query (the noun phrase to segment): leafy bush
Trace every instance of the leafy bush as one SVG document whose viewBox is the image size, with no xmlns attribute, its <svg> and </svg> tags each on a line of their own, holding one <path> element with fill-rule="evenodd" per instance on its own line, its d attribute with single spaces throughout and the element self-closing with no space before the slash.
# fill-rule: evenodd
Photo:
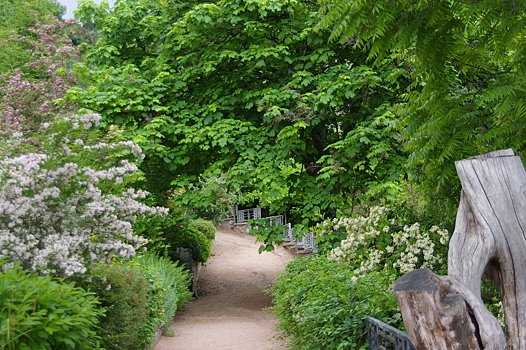
<svg viewBox="0 0 526 350">
<path fill-rule="evenodd" d="M 104 316 L 104 309 L 99 307 L 99 303 L 93 293 L 88 293 L 72 284 L 66 284 L 60 279 L 53 279 L 49 276 L 39 276 L 22 270 L 17 266 L 2 272 L 2 265 L 0 261 L 0 339 L 1 349 L 12 350 L 34 350 L 99 349 L 99 338 L 94 330 L 99 318 Z"/>
<path fill-rule="evenodd" d="M 192 185 L 181 195 L 176 194 L 172 199 L 175 205 L 182 205 L 186 210 L 187 215 L 193 218 L 202 218 L 216 223 L 220 223 L 224 219 L 232 215 L 232 206 L 236 201 L 239 195 L 238 193 L 228 191 L 226 176 L 223 175 L 219 176 L 211 176 L 202 178 L 198 183 Z"/>
<path fill-rule="evenodd" d="M 215 239 L 216 229 L 214 225 L 211 221 L 203 220 L 204 219 L 199 219 L 190 222 L 189 226 L 195 228 L 205 235 L 210 241 L 214 240 Z"/>
<path fill-rule="evenodd" d="M 143 271 L 147 271 L 150 276 L 157 276 L 158 281 L 160 279 L 162 292 L 160 294 L 163 303 L 162 307 L 164 316 L 162 322 L 165 330 L 170 325 L 177 310 L 185 303 L 191 300 L 192 294 L 189 289 L 191 282 L 191 276 L 180 266 L 165 257 L 160 257 L 152 253 L 136 256 L 137 262 Z"/>
<path fill-rule="evenodd" d="M 370 315 L 398 328 L 403 328 L 396 300 L 391 291 L 391 287 L 396 277 L 382 272 L 371 272 L 361 279 L 356 279 L 352 271 L 348 266 L 331 261 L 325 256 L 316 255 L 301 259 L 297 259 L 287 265 L 285 273 L 279 276 L 276 284 L 268 290 L 274 298 L 274 310 L 280 321 L 278 327 L 284 337 L 290 337 L 290 348 L 304 350 L 365 349 L 366 343 L 366 328 L 365 317 Z"/>
<path fill-rule="evenodd" d="M 92 267 L 92 275 L 90 285 L 92 289 L 98 296 L 102 306 L 106 308 L 106 315 L 100 318 L 100 327 L 97 332 L 101 338 L 101 346 L 108 350 L 142 350 L 153 342 L 158 322 L 155 320 L 161 320 L 162 301 L 158 296 L 162 289 L 157 283 L 153 283 L 146 278 L 140 268 L 128 263 L 116 263 L 111 265 L 97 264 Z"/>
<path fill-rule="evenodd" d="M 264 251 L 272 251 L 275 249 L 274 245 L 280 245 L 284 239 L 283 231 L 287 229 L 287 226 L 279 224 L 275 224 L 271 223 L 268 219 L 264 218 L 257 219 L 251 220 L 248 223 L 251 228 L 250 235 L 256 236 L 256 241 L 264 243 L 259 248 L 259 253 L 262 253 Z"/>
<path fill-rule="evenodd" d="M 194 261 L 204 263 L 210 258 L 212 245 L 211 241 L 200 231 L 192 227 L 187 226 L 173 231 L 172 230 L 168 231 L 166 237 L 171 242 L 172 246 L 168 253 L 168 254 L 172 259 L 177 260 L 177 256 L 175 253 L 176 247 L 184 247 L 192 249 L 192 256 Z"/>
<path fill-rule="evenodd" d="M 161 256 L 168 255 L 173 261 L 177 261 L 178 257 L 176 251 L 178 247 L 191 248 L 194 261 L 203 263 L 207 261 L 211 255 L 212 242 L 207 236 L 196 228 L 191 226 L 189 218 L 181 215 L 172 210 L 168 216 L 160 217 L 150 217 L 135 223 L 136 233 L 148 239 L 149 243 L 146 246 L 149 251 L 153 251 L 157 253 Z"/>
</svg>

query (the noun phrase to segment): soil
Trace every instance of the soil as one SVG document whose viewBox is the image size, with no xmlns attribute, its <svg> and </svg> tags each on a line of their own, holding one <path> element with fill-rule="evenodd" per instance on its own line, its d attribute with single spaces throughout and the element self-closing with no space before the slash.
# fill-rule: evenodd
<svg viewBox="0 0 526 350">
<path fill-rule="evenodd" d="M 267 309 L 271 304 L 271 297 L 263 291 L 275 281 L 275 277 L 281 273 L 286 263 L 293 259 L 293 255 L 283 247 L 278 247 L 275 251 L 258 254 L 259 245 L 251 235 L 218 228 L 211 257 L 199 274 L 198 291 L 198 298 L 184 306 L 176 315 L 171 328 L 167 333 L 174 336 L 163 336 L 153 350 L 281 350 L 286 348 L 285 341 L 276 339 L 276 320 L 272 311 Z"/>
</svg>

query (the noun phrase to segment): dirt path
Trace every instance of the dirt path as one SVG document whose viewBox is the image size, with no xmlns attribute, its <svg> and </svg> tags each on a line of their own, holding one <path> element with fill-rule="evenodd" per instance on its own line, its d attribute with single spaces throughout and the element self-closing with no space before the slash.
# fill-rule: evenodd
<svg viewBox="0 0 526 350">
<path fill-rule="evenodd" d="M 199 298 L 183 307 L 176 315 L 173 325 L 173 337 L 163 336 L 153 350 L 272 350 L 285 349 L 284 343 L 274 339 L 276 322 L 271 311 L 262 310 L 271 305 L 271 299 L 263 291 L 283 269 L 284 265 L 293 259 L 292 254 L 284 248 L 280 247 L 273 252 L 258 253 L 254 237 L 228 230 L 218 229 L 212 255 L 205 268 L 201 271 L 198 287 Z"/>
</svg>

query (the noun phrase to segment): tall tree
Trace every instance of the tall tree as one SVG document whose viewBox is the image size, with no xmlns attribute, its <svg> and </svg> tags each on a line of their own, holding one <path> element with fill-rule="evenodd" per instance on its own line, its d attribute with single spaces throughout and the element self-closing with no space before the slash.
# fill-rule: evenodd
<svg viewBox="0 0 526 350">
<path fill-rule="evenodd" d="M 331 38 L 351 43 L 367 50 L 372 58 L 380 62 L 389 52 L 400 52 L 413 66 L 412 74 L 414 83 L 399 108 L 402 117 L 406 144 L 411 153 L 410 160 L 411 165 L 420 168 L 428 181 L 438 185 L 449 185 L 457 183 L 453 161 L 489 151 L 504 148 L 512 148 L 521 155 L 526 155 L 526 111 L 525 76 L 526 60 L 524 38 L 526 31 L 524 15 L 526 4 L 524 0 L 510 1 L 484 0 L 478 1 L 444 0 L 360 1 L 328 0 L 325 4 L 325 15 L 316 28 L 332 28 Z"/>
<path fill-rule="evenodd" d="M 21 68 L 32 59 L 26 51 L 30 48 L 28 45 L 9 39 L 15 37 L 30 37 L 33 35 L 27 30 L 35 27 L 35 22 L 44 23 L 49 17 L 61 19 L 67 9 L 56 0 L 0 0 L 0 74 L 12 71 L 17 68 Z"/>
<path fill-rule="evenodd" d="M 88 1 L 80 2 L 80 21 L 93 21 L 104 36 L 87 57 L 86 74 L 92 88 L 70 90 L 69 97 L 83 106 L 101 113 L 105 123 L 126 126 L 125 132 L 145 149 L 147 157 L 142 169 L 146 172 L 148 189 L 160 193 L 171 188 L 187 188 L 201 177 L 225 173 L 232 187 L 243 189 L 245 194 L 277 212 L 287 211 L 306 224 L 343 206 L 350 206 L 358 193 L 383 194 L 392 189 L 402 172 L 400 165 L 403 161 L 397 141 L 398 135 L 390 129 L 395 117 L 388 106 L 398 100 L 399 93 L 407 84 L 404 67 L 400 67 L 392 56 L 375 69 L 370 68 L 363 53 L 349 45 L 327 44 L 327 32 L 314 33 L 313 26 L 320 20 L 317 4 L 307 1 L 277 0 L 228 0 L 212 3 L 129 0 L 116 2 L 111 9 L 104 1 L 100 6 Z M 181 200 L 192 201 L 191 194 L 188 190 Z"/>
</svg>

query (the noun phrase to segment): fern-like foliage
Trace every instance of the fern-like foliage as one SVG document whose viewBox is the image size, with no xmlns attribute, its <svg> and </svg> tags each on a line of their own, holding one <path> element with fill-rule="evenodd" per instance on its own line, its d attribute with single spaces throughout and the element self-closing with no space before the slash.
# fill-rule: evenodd
<svg viewBox="0 0 526 350">
<path fill-rule="evenodd" d="M 426 180 L 439 187 L 450 186 L 455 180 L 454 161 L 480 153 L 510 147 L 520 154 L 524 154 L 526 149 L 526 109 L 525 105 L 526 29 L 523 13 L 526 8 L 526 1 L 520 0 L 506 2 L 495 0 L 470 1 L 458 0 L 409 0 L 393 1 L 389 0 L 369 1 L 326 0 L 322 9 L 324 16 L 317 26 L 318 30 L 328 28 L 332 30 L 331 39 L 355 44 L 368 51 L 369 57 L 380 63 L 389 53 L 396 52 L 408 63 L 412 63 L 413 84 L 398 107 L 401 118 L 398 126 L 403 130 L 402 135 L 411 154 L 409 164 L 420 171 Z"/>
</svg>

